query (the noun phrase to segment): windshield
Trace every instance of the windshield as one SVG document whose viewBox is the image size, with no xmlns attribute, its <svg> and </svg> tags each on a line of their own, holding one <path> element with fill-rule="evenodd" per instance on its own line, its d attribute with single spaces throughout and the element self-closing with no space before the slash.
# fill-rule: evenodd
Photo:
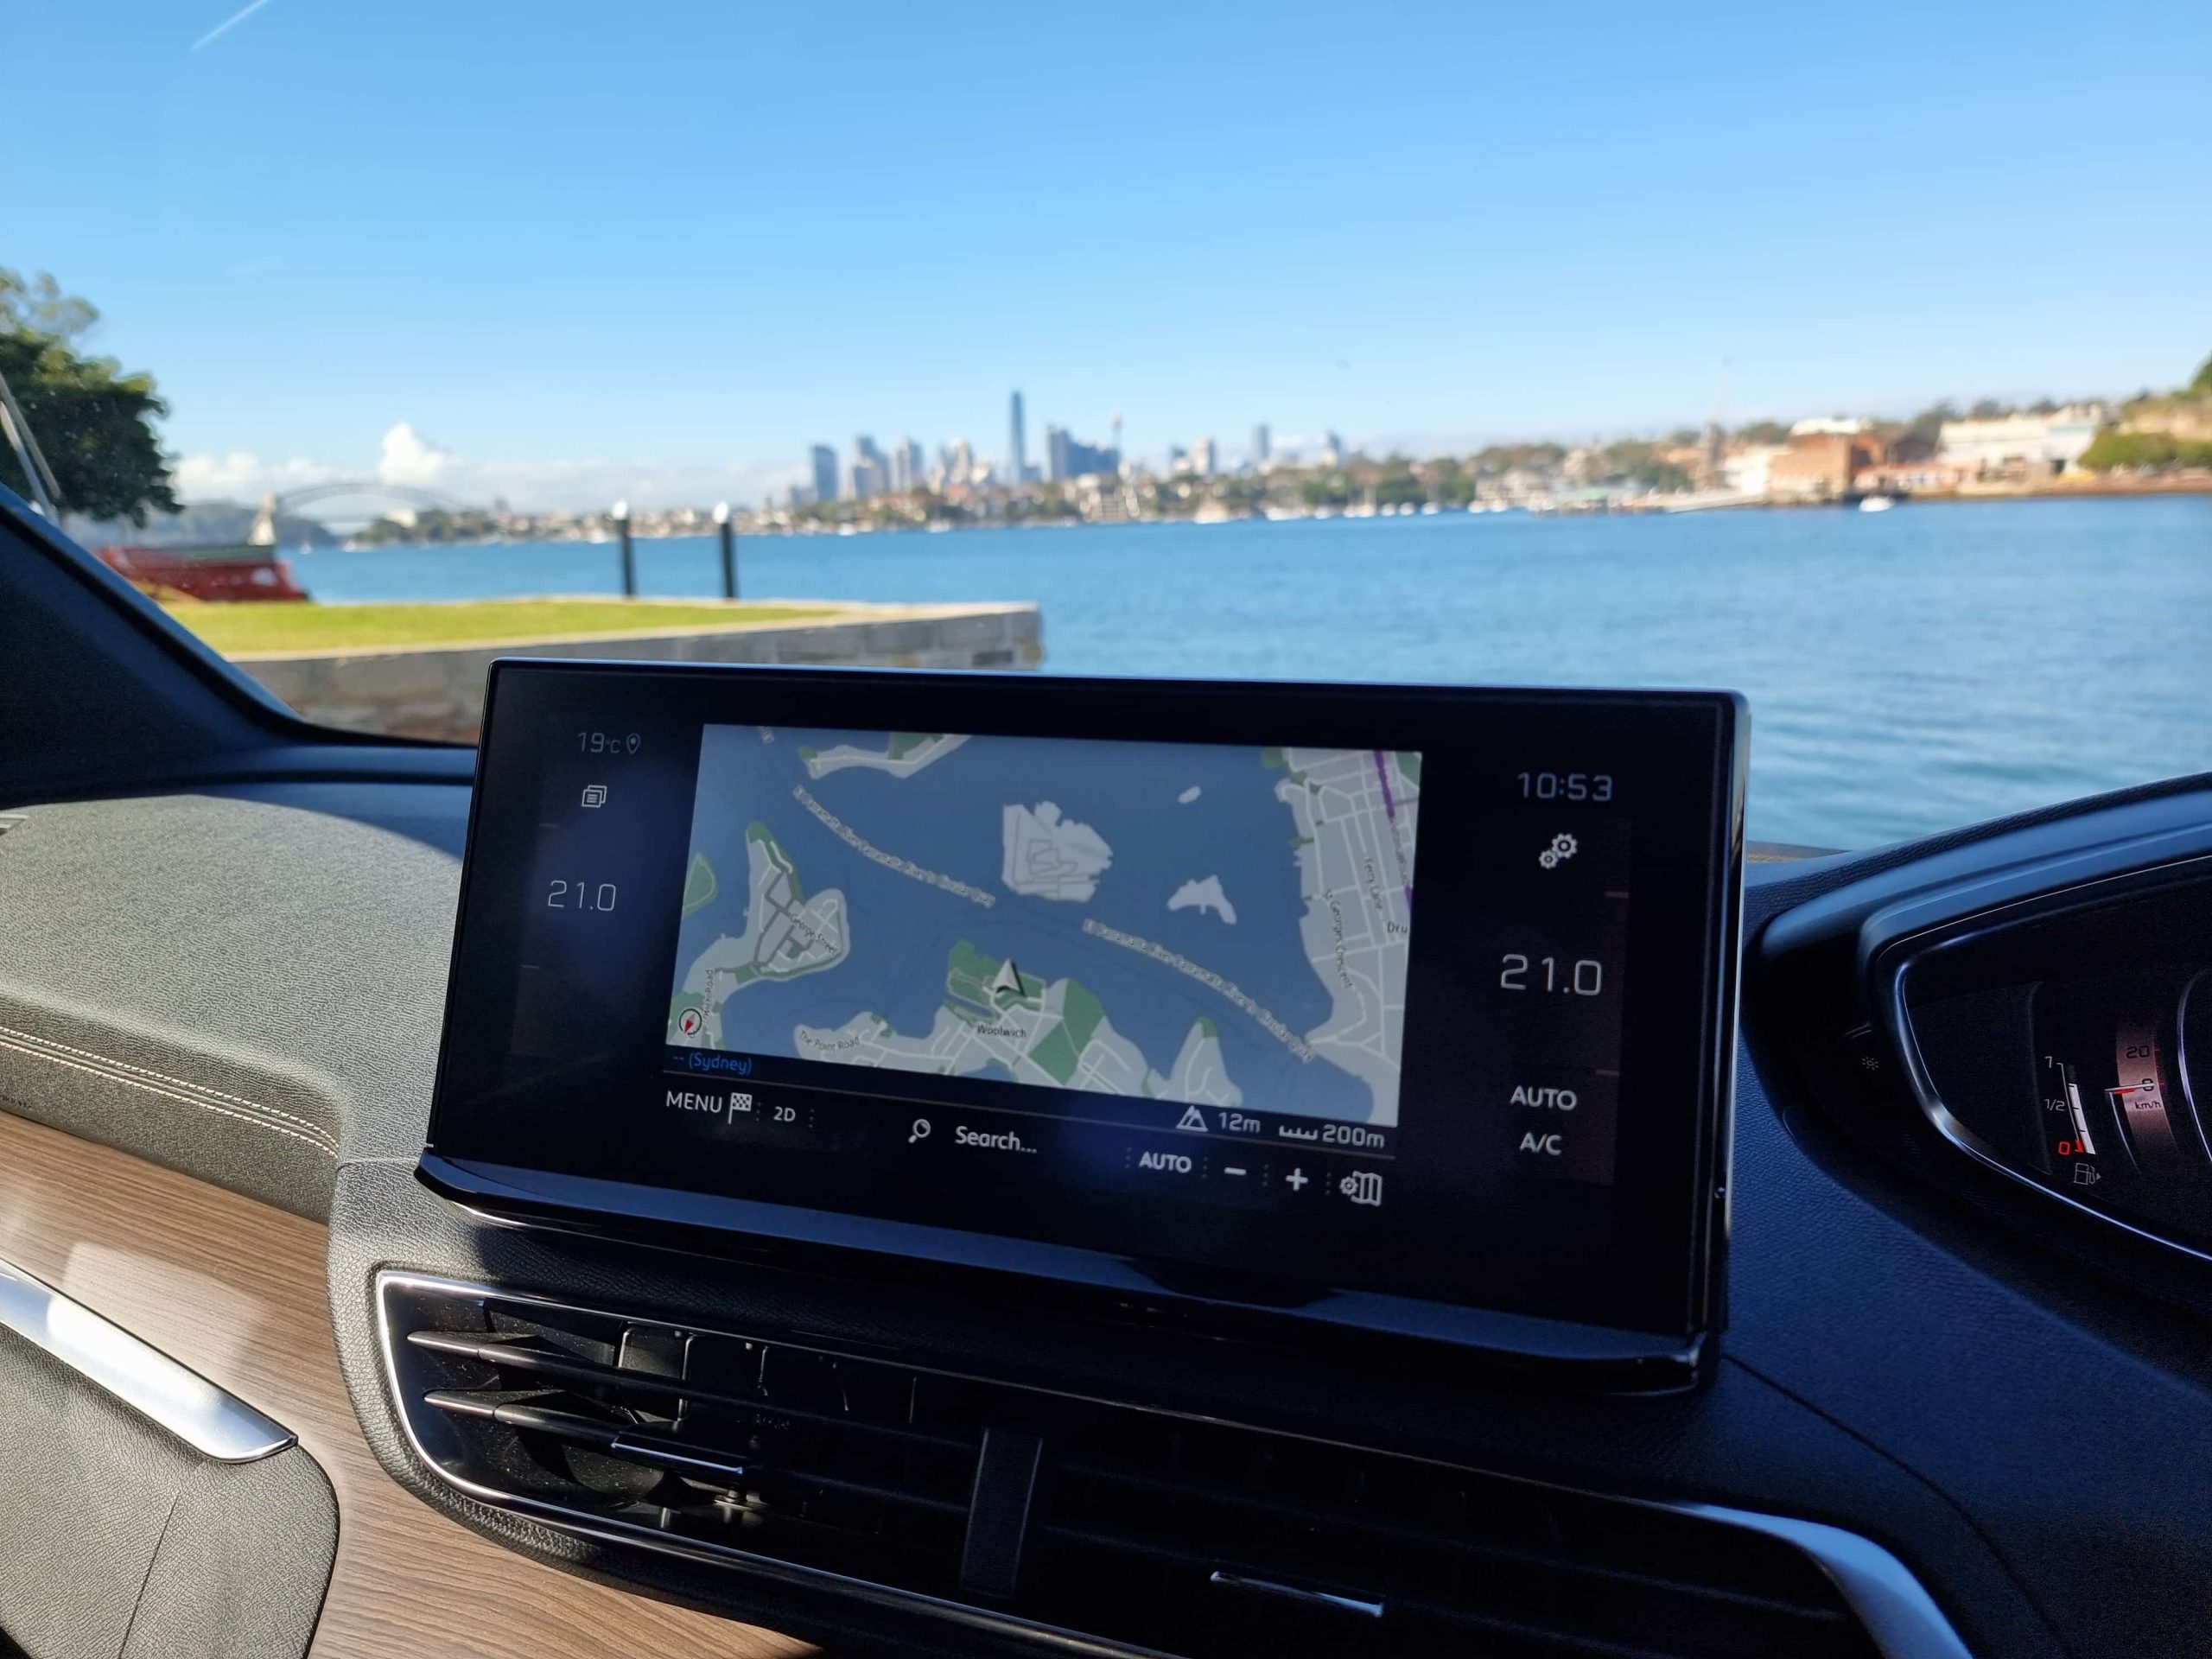
<svg viewBox="0 0 2212 1659">
<path fill-rule="evenodd" d="M 0 302 L 0 479 L 306 714 L 361 728 L 472 739 L 482 662 L 501 641 L 577 640 L 580 653 L 789 658 L 804 630 L 822 659 L 1036 668 L 1045 672 L 1733 688 L 1752 704 L 1751 835 L 1777 842 L 1857 847 L 2212 765 L 2212 14 L 2204 8 L 1948 7 L 1900 18 L 1768 7 L 1688 16 L 1643 8 L 972 8 L 217 3 L 13 6 L 0 22 L 10 75 Z"/>
</svg>

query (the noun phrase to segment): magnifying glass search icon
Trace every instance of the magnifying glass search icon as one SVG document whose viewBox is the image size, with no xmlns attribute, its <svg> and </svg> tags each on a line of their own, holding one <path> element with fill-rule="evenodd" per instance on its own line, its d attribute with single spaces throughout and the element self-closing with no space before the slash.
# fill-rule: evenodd
<svg viewBox="0 0 2212 1659">
<path fill-rule="evenodd" d="M 925 1119 L 917 1119 L 912 1123 L 908 1144 L 912 1145 L 928 1137 L 931 1132 L 931 1122 Z"/>
</svg>

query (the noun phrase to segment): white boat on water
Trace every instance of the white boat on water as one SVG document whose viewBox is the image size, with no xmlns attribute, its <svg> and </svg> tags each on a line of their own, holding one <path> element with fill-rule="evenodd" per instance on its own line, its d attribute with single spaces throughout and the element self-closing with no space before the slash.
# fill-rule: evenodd
<svg viewBox="0 0 2212 1659">
<path fill-rule="evenodd" d="M 1896 505 L 1895 499 L 1890 496 L 1876 494 L 1864 497 L 1858 502 L 1859 510 L 1863 512 L 1887 512 Z"/>
</svg>

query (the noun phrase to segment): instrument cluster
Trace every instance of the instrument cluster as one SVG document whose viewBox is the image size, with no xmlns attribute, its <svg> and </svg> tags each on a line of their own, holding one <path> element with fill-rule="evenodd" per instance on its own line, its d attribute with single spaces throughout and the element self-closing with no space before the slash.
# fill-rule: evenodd
<svg viewBox="0 0 2212 1659">
<path fill-rule="evenodd" d="M 2194 1253 L 2212 1257 L 2212 884 L 2197 874 L 2114 897 L 2088 892 L 2016 918 L 1984 922 L 1938 940 L 1910 960 L 1897 977 L 1900 1023 L 1909 1039 L 1921 1103 L 1934 1126 L 1957 1146 L 2079 1206 Z"/>
</svg>

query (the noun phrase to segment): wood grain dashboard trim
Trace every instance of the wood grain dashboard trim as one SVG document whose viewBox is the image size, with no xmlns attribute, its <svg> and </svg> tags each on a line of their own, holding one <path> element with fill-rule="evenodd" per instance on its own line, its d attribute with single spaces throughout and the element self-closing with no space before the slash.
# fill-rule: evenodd
<svg viewBox="0 0 2212 1659">
<path fill-rule="evenodd" d="M 337 1558 L 312 1653 L 338 1659 L 772 1659 L 813 1651 L 805 1644 L 769 1631 L 626 1592 L 506 1549 L 423 1503 L 387 1476 L 364 1440 L 340 1373 L 325 1287 L 326 1228 L 307 1219 L 110 1148 L 0 1112 L 0 1255 L 289 1427 L 331 1479 L 340 1512 Z"/>
</svg>

